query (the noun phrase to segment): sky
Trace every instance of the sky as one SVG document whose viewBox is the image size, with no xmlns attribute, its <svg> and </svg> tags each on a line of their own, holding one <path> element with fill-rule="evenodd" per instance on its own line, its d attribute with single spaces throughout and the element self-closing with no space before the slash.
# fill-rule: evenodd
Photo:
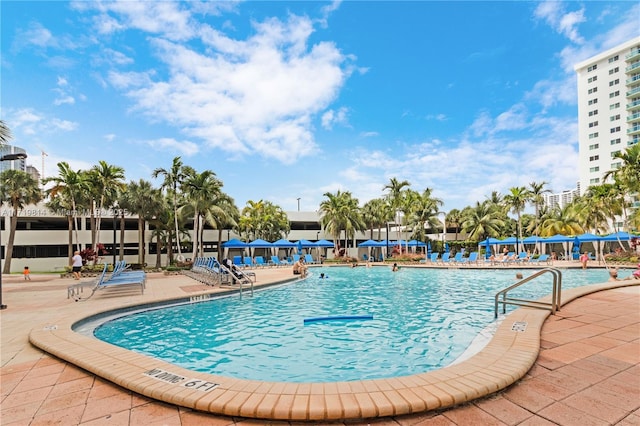
<svg viewBox="0 0 640 426">
<path fill-rule="evenodd" d="M 494 1 L 225 1 L 221 2 L 119 1 L 1 1 L 0 116 L 12 131 L 12 144 L 27 150 L 29 163 L 48 176 L 57 175 L 58 163 L 66 160 L 74 170 L 88 169 L 102 160 L 125 169 L 127 181 L 145 179 L 160 187 L 161 180 L 152 178 L 153 169 L 170 167 L 175 156 L 197 171 L 212 170 L 241 210 L 248 201 L 268 200 L 288 211 L 316 211 L 327 192 L 350 191 L 361 203 L 384 196 L 391 177 L 411 182 L 411 189 L 421 192 L 428 188 L 444 202 L 443 210 L 459 209 L 486 200 L 494 190 L 506 194 L 510 188 L 545 181 L 553 192 L 574 189 L 578 180 L 577 94 L 574 65 L 640 34 L 640 4 L 635 1 Z"/>
</svg>

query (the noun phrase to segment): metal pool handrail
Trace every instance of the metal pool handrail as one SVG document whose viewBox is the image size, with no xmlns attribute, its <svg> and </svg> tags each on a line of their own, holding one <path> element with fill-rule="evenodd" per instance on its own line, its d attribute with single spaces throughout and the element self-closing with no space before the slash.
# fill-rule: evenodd
<svg viewBox="0 0 640 426">
<path fill-rule="evenodd" d="M 507 304 L 543 309 L 550 309 L 552 314 L 555 315 L 556 311 L 560 310 L 561 302 L 562 274 L 560 270 L 555 268 L 545 268 L 528 277 L 527 277 L 500 291 L 495 296 L 495 303 L 494 318 L 498 318 L 498 306 L 502 303 L 502 313 L 505 314 Z M 520 286 L 546 273 L 551 273 L 553 277 L 552 299 L 551 303 L 517 298 L 508 298 L 507 293 L 511 290 Z M 499 299 L 502 295 L 502 300 Z"/>
</svg>

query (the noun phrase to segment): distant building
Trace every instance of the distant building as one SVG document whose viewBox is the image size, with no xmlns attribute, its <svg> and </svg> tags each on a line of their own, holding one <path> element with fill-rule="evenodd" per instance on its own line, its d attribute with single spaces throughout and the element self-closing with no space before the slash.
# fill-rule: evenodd
<svg viewBox="0 0 640 426">
<path fill-rule="evenodd" d="M 17 160 L 5 161 L 0 161 L 0 172 L 7 170 L 17 170 L 26 171 L 27 166 L 26 163 L 26 159 L 21 159 Z M 24 149 L 11 145 L 5 145 L 0 148 L 0 157 L 11 154 L 26 154 L 26 151 Z"/>
<path fill-rule="evenodd" d="M 35 180 L 39 183 L 41 178 L 40 173 L 34 166 L 28 165 L 25 171 Z"/>
<path fill-rule="evenodd" d="M 604 183 L 604 174 L 621 166 L 620 160 L 614 159 L 613 155 L 640 141 L 640 37 L 637 37 L 575 65 L 577 76 L 579 152 L 579 174 L 581 195 L 585 193 L 590 186 Z"/>
<path fill-rule="evenodd" d="M 573 202 L 580 194 L 580 186 L 578 182 L 577 189 L 565 190 L 559 193 L 547 194 L 543 194 L 544 201 L 544 205 L 551 209 L 556 207 L 563 208 Z"/>
</svg>

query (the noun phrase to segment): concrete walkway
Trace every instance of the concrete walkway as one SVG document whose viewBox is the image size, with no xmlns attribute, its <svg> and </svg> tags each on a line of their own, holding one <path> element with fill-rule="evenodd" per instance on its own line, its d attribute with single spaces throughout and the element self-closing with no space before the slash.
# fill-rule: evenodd
<svg viewBox="0 0 640 426">
<path fill-rule="evenodd" d="M 481 425 L 640 425 L 640 285 L 602 291 L 584 296 L 568 304 L 555 316 L 549 316 L 542 327 L 540 353 L 533 367 L 522 380 L 497 394 L 446 410 L 378 419 L 342 422 L 322 422 L 322 424 Z M 128 294 L 121 297 L 106 297 L 100 294 L 83 303 L 66 299 L 66 287 L 74 281 L 49 276 L 32 275 L 32 282 L 25 282 L 18 276 L 3 276 L 3 301 L 9 308 L 0 312 L 2 324 L 1 373 L 1 425 L 63 424 L 68 425 L 177 425 L 294 424 L 287 422 L 251 420 L 205 414 L 155 401 L 119 387 L 32 347 L 28 341 L 29 330 L 35 325 L 55 321 L 71 312 L 88 313 L 129 304 L 174 297 L 204 294 L 212 289 L 183 276 L 153 276 L 144 295 Z M 289 274 L 288 269 L 266 268 L 257 271 L 259 282 L 271 282 Z"/>
</svg>

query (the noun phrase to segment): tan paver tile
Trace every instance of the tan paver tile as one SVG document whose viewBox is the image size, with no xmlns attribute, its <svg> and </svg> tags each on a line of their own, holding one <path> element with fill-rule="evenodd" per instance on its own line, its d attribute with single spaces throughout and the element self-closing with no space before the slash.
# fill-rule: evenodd
<svg viewBox="0 0 640 426">
<path fill-rule="evenodd" d="M 87 401 L 85 410 L 82 417 L 82 421 L 85 422 L 107 416 L 116 414 L 123 411 L 130 411 L 132 407 L 131 402 L 131 396 L 126 394 L 121 394 L 99 399 L 92 399 L 91 395 Z"/>
<path fill-rule="evenodd" d="M 80 405 L 76 406 L 71 406 L 67 407 L 59 405 L 58 410 L 46 412 L 39 410 L 29 426 L 62 425 L 76 425 L 80 424 L 81 419 L 84 409 L 84 405 Z"/>
<path fill-rule="evenodd" d="M 559 425 L 563 425 L 570 426 L 574 425 L 587 426 L 602 426 L 602 420 L 595 418 L 586 412 L 567 405 L 561 402 L 557 402 L 545 408 L 538 414 L 551 421 Z"/>
<path fill-rule="evenodd" d="M 463 406 L 443 413 L 444 417 L 448 418 L 457 425 L 472 425 L 495 426 L 501 426 L 506 424 L 474 405 L 472 404 L 466 404 Z"/>
<path fill-rule="evenodd" d="M 508 425 L 515 425 L 519 424 L 523 421 L 532 416 L 532 413 L 523 408 L 501 395 L 498 396 L 486 398 L 474 404 L 497 419 Z"/>
<path fill-rule="evenodd" d="M 157 403 L 147 403 L 149 404 L 140 405 L 132 408 L 130 416 L 130 424 L 135 425 L 143 425 L 152 424 L 158 422 L 165 422 L 178 421 L 179 424 L 180 417 L 178 408 L 175 406 L 171 406 L 167 404 Z"/>
</svg>

